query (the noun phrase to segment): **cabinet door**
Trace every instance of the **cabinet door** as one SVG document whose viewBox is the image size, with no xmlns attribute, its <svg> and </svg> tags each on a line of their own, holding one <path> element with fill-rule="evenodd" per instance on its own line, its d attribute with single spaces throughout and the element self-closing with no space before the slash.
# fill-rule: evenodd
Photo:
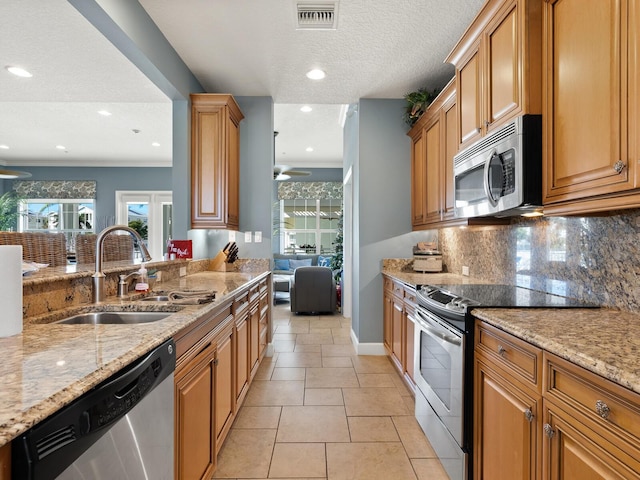
<svg viewBox="0 0 640 480">
<path fill-rule="evenodd" d="M 0 480 L 11 480 L 11 444 L 9 443 L 1 447 L 0 448 Z"/>
<path fill-rule="evenodd" d="M 457 80 L 458 98 L 459 130 L 460 135 L 459 140 L 460 147 L 468 145 L 480 138 L 481 134 L 480 75 L 480 60 L 479 45 L 477 42 L 468 60 L 458 69 L 456 74 Z"/>
<path fill-rule="evenodd" d="M 447 220 L 455 218 L 454 179 L 453 173 L 454 167 L 454 156 L 458 153 L 457 120 L 457 112 L 456 99 L 455 94 L 444 104 L 443 122 L 444 140 L 443 181 L 443 220 Z"/>
<path fill-rule="evenodd" d="M 250 308 L 249 322 L 249 363 L 252 379 L 257 370 L 259 358 L 259 327 L 260 313 L 258 304 L 256 304 Z"/>
<path fill-rule="evenodd" d="M 394 296 L 392 299 L 392 333 L 391 356 L 400 372 L 403 372 L 403 356 L 402 345 L 403 341 L 402 337 L 403 331 L 402 325 L 404 320 L 403 311 L 403 301 Z"/>
<path fill-rule="evenodd" d="M 177 480 L 210 479 L 215 467 L 215 456 L 214 407 L 213 403 L 215 380 L 215 345 L 211 344 L 183 369 L 180 373 L 176 373 L 175 407 L 176 431 L 176 459 L 175 474 Z"/>
<path fill-rule="evenodd" d="M 637 480 L 640 476 L 640 471 L 629 468 L 630 464 L 638 465 L 638 459 L 630 458 L 628 454 L 610 444 L 588 429 L 580 422 L 553 404 L 545 399 L 544 406 L 544 418 L 546 423 L 543 428 L 545 436 L 543 443 L 543 480 L 574 480 L 578 479 L 601 480 Z"/>
<path fill-rule="evenodd" d="M 233 414 L 235 410 L 235 395 L 233 377 L 233 330 L 231 324 L 229 329 L 217 339 L 217 352 L 215 364 L 216 368 L 215 381 L 215 401 L 214 405 L 215 409 L 216 441 L 216 452 L 219 451 L 233 420 Z"/>
<path fill-rule="evenodd" d="M 426 172 L 426 222 L 431 223 L 441 221 L 441 206 L 442 202 L 440 185 L 441 181 L 440 175 L 442 158 L 441 149 L 440 124 L 439 115 L 437 114 L 435 122 L 427 127 L 425 132 Z"/>
<path fill-rule="evenodd" d="M 248 368 L 249 362 L 249 329 L 248 316 L 246 314 L 242 316 L 242 319 L 236 322 L 236 397 L 238 405 L 241 402 L 247 390 L 248 386 L 249 372 Z"/>
<path fill-rule="evenodd" d="M 539 427 L 538 414 L 541 397 L 527 389 L 519 388 L 512 377 L 500 374 L 486 365 L 491 363 L 476 359 L 475 368 L 476 384 L 475 391 L 474 478 L 478 480 L 492 480 L 537 479 L 537 460 Z"/>
<path fill-rule="evenodd" d="M 385 349 L 388 355 L 391 355 L 392 335 L 392 328 L 393 306 L 392 297 L 389 292 L 385 291 L 383 295 L 383 324 L 384 322 L 383 331 L 383 340 Z"/>
<path fill-rule="evenodd" d="M 240 156 L 239 147 L 240 143 L 239 132 L 239 125 L 235 118 L 232 117 L 227 119 L 228 139 L 229 152 L 228 157 L 228 176 L 227 193 L 228 197 L 227 210 L 227 225 L 239 227 L 239 194 L 240 172 Z"/>
<path fill-rule="evenodd" d="M 412 170 L 411 174 L 412 190 L 412 225 L 416 226 L 424 224 L 426 215 L 425 213 L 426 203 L 426 180 L 427 182 L 426 171 L 425 142 L 422 129 L 418 136 L 412 139 Z"/>
<path fill-rule="evenodd" d="M 487 66 L 486 64 L 487 85 L 485 97 L 486 104 L 484 118 L 486 131 L 490 131 L 492 125 L 496 124 L 515 110 L 519 109 L 521 79 L 519 66 L 521 62 L 519 58 L 517 12 L 515 1 L 509 10 L 503 15 L 498 17 L 489 28 L 486 35 Z"/>
<path fill-rule="evenodd" d="M 627 61 L 626 42 L 627 23 L 626 0 L 613 0 L 604 2 L 599 0 L 556 0 L 545 3 L 544 71 L 546 76 L 545 110 L 542 115 L 545 120 L 545 204 L 626 190 L 633 187 L 633 172 L 637 165 L 627 157 L 627 147 L 623 133 L 626 101 L 627 77 L 625 68 Z"/>
</svg>

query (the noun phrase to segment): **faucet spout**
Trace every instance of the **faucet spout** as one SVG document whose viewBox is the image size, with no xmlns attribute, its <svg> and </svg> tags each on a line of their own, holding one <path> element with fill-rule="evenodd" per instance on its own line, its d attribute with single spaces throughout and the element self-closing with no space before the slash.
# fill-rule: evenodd
<svg viewBox="0 0 640 480">
<path fill-rule="evenodd" d="M 119 230 L 127 232 L 131 234 L 136 239 L 143 257 L 144 261 L 150 261 L 152 257 L 144 244 L 143 240 L 135 230 L 125 225 L 113 225 L 102 230 L 98 235 L 96 240 L 95 257 L 95 272 L 93 276 L 93 288 L 92 297 L 93 303 L 99 303 L 105 300 L 105 291 L 104 284 L 105 276 L 102 270 L 102 258 L 104 238 L 111 232 Z"/>
</svg>

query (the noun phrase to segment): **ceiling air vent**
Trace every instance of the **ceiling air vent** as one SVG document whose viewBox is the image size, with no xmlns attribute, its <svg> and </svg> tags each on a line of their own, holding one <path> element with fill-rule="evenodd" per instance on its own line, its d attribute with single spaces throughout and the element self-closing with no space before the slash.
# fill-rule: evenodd
<svg viewBox="0 0 640 480">
<path fill-rule="evenodd" d="M 316 2 L 310 3 L 300 2 L 296 2 L 297 12 L 297 30 L 305 30 L 309 29 L 313 30 L 324 29 L 335 30 L 337 25 L 337 1 L 329 2 Z"/>
</svg>

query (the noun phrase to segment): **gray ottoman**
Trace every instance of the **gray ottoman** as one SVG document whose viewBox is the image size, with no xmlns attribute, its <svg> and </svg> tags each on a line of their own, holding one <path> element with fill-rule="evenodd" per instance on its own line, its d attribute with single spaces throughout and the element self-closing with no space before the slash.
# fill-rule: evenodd
<svg viewBox="0 0 640 480">
<path fill-rule="evenodd" d="M 273 277 L 274 302 L 280 300 L 285 301 L 289 301 L 290 281 L 291 275 L 277 275 L 273 275 Z"/>
</svg>

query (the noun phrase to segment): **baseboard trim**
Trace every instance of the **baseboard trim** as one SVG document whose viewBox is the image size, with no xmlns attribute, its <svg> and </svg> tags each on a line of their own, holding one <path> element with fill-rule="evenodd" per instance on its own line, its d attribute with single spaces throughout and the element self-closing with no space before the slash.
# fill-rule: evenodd
<svg viewBox="0 0 640 480">
<path fill-rule="evenodd" d="M 351 338 L 357 354 L 360 355 L 380 355 L 384 356 L 386 353 L 383 343 L 360 343 L 353 330 L 351 330 Z"/>
</svg>

